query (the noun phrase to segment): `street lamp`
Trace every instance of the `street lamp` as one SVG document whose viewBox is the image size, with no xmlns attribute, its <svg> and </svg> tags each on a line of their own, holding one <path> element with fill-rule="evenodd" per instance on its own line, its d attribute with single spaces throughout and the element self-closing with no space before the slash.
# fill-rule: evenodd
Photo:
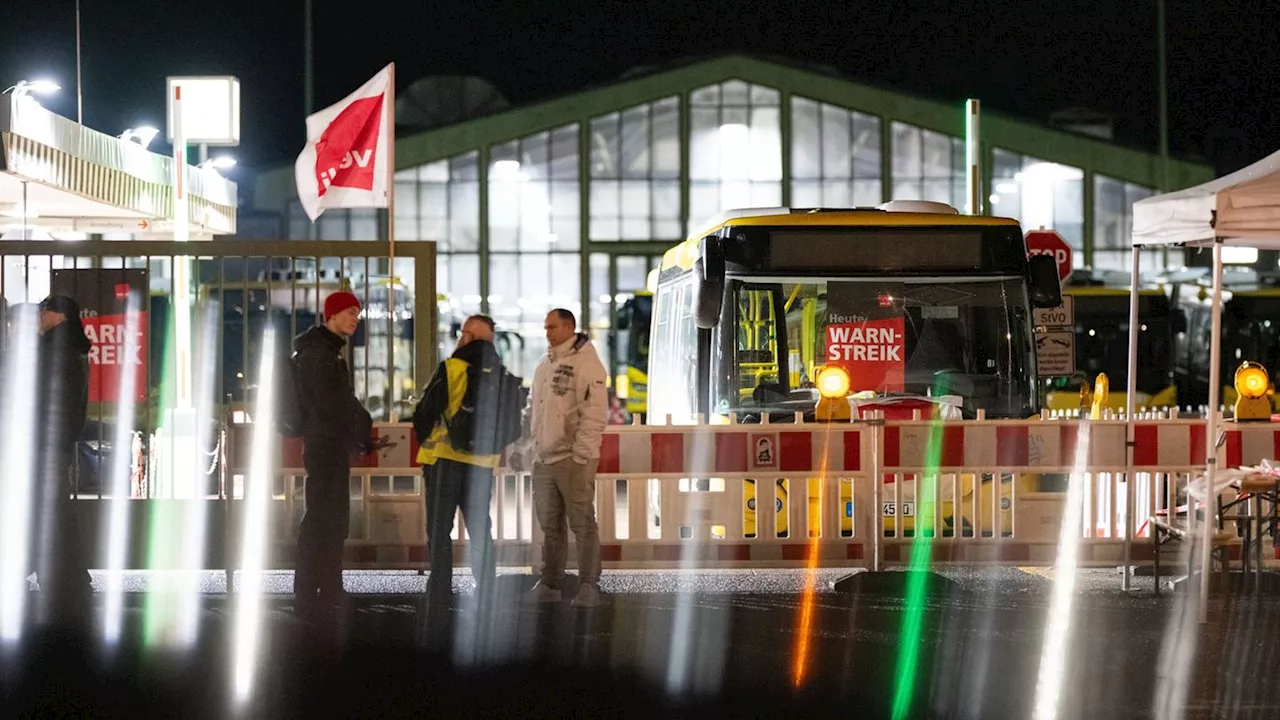
<svg viewBox="0 0 1280 720">
<path fill-rule="evenodd" d="M 198 167 L 202 169 L 208 169 L 227 170 L 235 166 L 237 162 L 235 158 L 225 155 L 220 156 L 208 159 L 200 163 Z"/>
<path fill-rule="evenodd" d="M 49 80 L 43 80 L 29 81 L 23 80 L 5 90 L 3 94 L 12 94 L 16 97 L 35 94 L 42 95 L 52 94 L 57 92 L 62 88 L 56 83 Z"/>
<path fill-rule="evenodd" d="M 146 149 L 159 133 L 159 129 L 149 126 L 143 126 L 136 128 L 128 128 L 118 137 L 127 142 L 132 141 L 137 143 Z"/>
</svg>

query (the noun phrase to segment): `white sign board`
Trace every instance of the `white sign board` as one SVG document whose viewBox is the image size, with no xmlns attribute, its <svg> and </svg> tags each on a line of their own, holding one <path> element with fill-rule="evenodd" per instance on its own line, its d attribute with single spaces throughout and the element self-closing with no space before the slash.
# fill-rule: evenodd
<svg viewBox="0 0 1280 720">
<path fill-rule="evenodd" d="M 232 76 L 167 77 L 166 124 L 166 137 L 171 143 L 174 139 L 174 110 L 175 88 L 180 86 L 183 117 L 183 132 L 188 145 L 238 146 L 240 142 L 240 85 L 238 79 Z"/>
<path fill-rule="evenodd" d="M 1035 308 L 1035 326 L 1050 328 L 1074 328 L 1074 297 L 1064 294 L 1062 298 L 1063 304 L 1053 308 Z"/>
<path fill-rule="evenodd" d="M 1074 341 L 1075 337 L 1073 332 L 1049 332 L 1036 335 L 1036 353 L 1039 377 L 1071 376 L 1075 373 L 1074 354 Z"/>
</svg>

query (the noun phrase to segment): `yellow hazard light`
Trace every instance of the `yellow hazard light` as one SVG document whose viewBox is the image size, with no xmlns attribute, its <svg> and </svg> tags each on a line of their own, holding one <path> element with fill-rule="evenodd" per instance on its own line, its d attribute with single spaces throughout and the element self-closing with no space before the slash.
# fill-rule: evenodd
<svg viewBox="0 0 1280 720">
<path fill-rule="evenodd" d="M 829 366 L 820 371 L 817 377 L 817 385 L 819 392 L 823 397 L 830 398 L 844 397 L 849 393 L 850 379 L 846 371 L 842 368 L 834 366 Z"/>
<path fill-rule="evenodd" d="M 818 421 L 837 420 L 847 420 L 851 418 L 851 413 L 847 396 L 850 386 L 850 379 L 848 373 L 841 367 L 828 366 L 819 372 L 816 379 L 817 388 L 821 397 L 815 409 L 815 416 Z"/>
<path fill-rule="evenodd" d="M 1268 421 L 1271 417 L 1271 404 L 1267 396 L 1270 385 L 1269 376 L 1264 366 L 1256 362 L 1245 361 L 1238 368 L 1234 377 L 1234 385 L 1238 395 L 1233 411 L 1234 419 L 1238 421 Z"/>
</svg>

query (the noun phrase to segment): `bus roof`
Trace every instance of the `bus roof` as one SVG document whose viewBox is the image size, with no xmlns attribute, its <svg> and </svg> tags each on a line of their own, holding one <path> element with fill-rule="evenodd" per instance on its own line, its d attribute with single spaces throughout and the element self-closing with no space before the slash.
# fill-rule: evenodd
<svg viewBox="0 0 1280 720">
<path fill-rule="evenodd" d="M 697 257 L 701 239 L 726 227 L 802 226 L 890 227 L 929 226 L 976 226 L 985 227 L 1018 226 L 1018 221 L 1000 217 L 947 214 L 931 212 L 908 212 L 892 211 L 876 208 L 851 208 L 839 209 L 774 207 L 739 209 L 719 214 L 699 231 L 691 234 L 687 239 L 664 253 L 661 269 L 676 267 L 691 268 Z"/>
</svg>

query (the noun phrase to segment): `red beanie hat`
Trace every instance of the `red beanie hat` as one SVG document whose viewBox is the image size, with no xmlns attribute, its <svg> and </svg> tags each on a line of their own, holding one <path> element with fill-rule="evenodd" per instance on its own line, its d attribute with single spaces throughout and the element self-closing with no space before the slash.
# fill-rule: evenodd
<svg viewBox="0 0 1280 720">
<path fill-rule="evenodd" d="M 338 291 L 328 296 L 324 304 L 324 320 L 327 321 L 336 315 L 351 307 L 360 308 L 361 306 L 357 297 L 352 293 L 345 291 Z"/>
</svg>

